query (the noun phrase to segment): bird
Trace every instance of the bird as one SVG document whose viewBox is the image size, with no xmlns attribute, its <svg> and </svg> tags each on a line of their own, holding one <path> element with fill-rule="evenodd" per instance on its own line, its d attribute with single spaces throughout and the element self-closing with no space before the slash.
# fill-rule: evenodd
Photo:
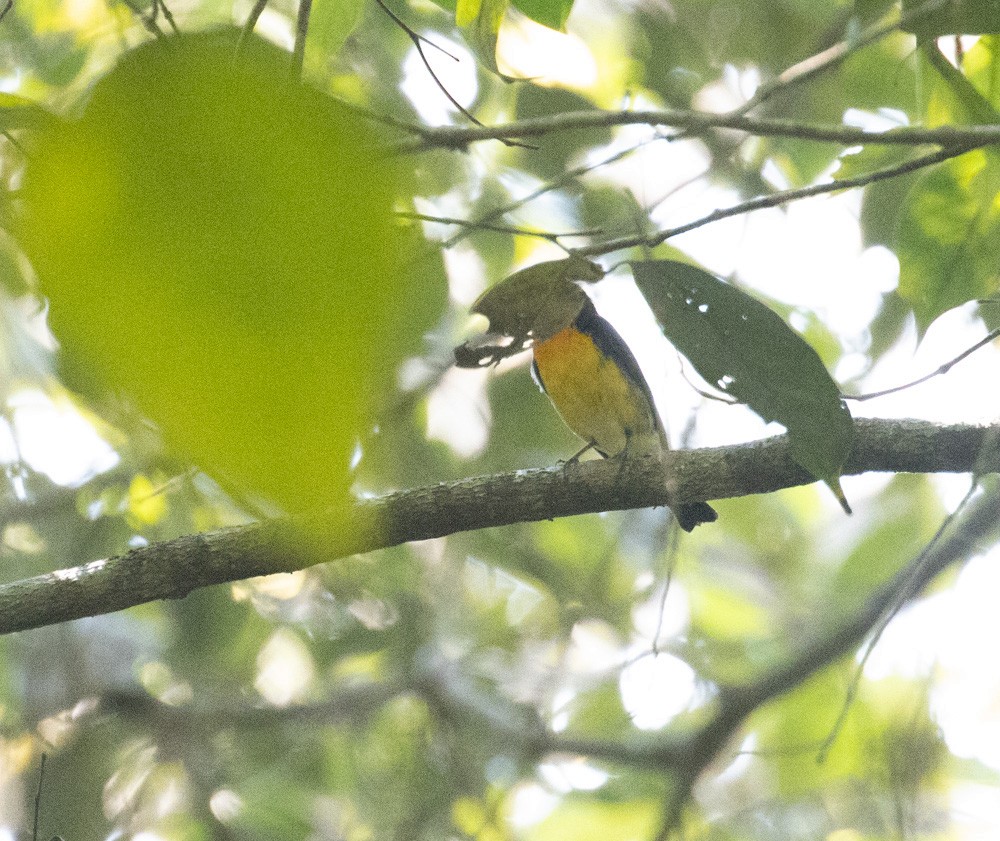
<svg viewBox="0 0 1000 841">
<path fill-rule="evenodd" d="M 532 375 L 571 431 L 587 444 L 568 461 L 573 462 L 592 448 L 604 458 L 627 457 L 630 451 L 646 451 L 651 446 L 667 447 L 665 431 L 656 409 L 649 386 L 634 356 L 625 341 L 610 323 L 599 314 L 589 297 L 585 296 L 583 305 L 569 326 L 533 343 Z M 698 524 L 716 521 L 718 513 L 704 501 L 677 505 L 673 511 L 681 528 L 690 533 Z"/>
</svg>

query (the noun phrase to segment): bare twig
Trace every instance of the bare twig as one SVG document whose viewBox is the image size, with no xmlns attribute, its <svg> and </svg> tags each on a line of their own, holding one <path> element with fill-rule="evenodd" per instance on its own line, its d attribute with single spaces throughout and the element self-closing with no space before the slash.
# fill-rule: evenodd
<svg viewBox="0 0 1000 841">
<path fill-rule="evenodd" d="M 919 591 L 912 582 L 919 582 L 922 567 L 955 519 L 964 509 L 971 499 L 977 488 L 978 482 L 974 480 L 965 496 L 954 511 L 945 518 L 925 548 L 908 568 L 912 571 L 910 581 L 903 581 L 892 602 L 887 604 L 884 614 L 871 632 L 862 655 L 857 662 L 840 711 L 828 734 L 819 745 L 817 756 L 817 762 L 823 763 L 841 730 L 854 701 L 863 676 L 864 668 L 887 627 L 905 604 Z"/>
<path fill-rule="evenodd" d="M 152 13 L 155 19 L 158 10 L 162 12 L 164 17 L 169 25 L 174 34 L 179 34 L 180 31 L 171 12 L 167 6 L 164 0 L 154 0 L 152 9 L 153 9 Z"/>
<path fill-rule="evenodd" d="M 253 5 L 241 30 L 236 49 L 237 55 L 241 53 L 244 47 L 246 42 L 252 35 L 259 19 L 268 4 L 268 0 L 255 0 Z"/>
<path fill-rule="evenodd" d="M 481 127 L 485 127 L 483 123 L 478 119 L 456 99 L 440 79 L 432 67 L 422 46 L 426 43 L 457 63 L 461 60 L 441 46 L 419 34 L 388 7 L 383 0 L 375 0 L 389 18 L 400 28 L 409 39 L 415 48 L 422 63 L 435 84 L 453 106 L 474 125 Z M 497 138 L 506 145 L 533 148 L 527 144 L 512 141 L 508 139 Z"/>
<path fill-rule="evenodd" d="M 663 841 L 678 825 L 692 786 L 700 774 L 715 758 L 752 712 L 800 684 L 807 678 L 851 651 L 875 629 L 903 593 L 903 602 L 921 592 L 933 578 L 952 565 L 963 562 L 983 544 L 996 538 L 1000 523 L 1000 489 L 993 487 L 967 508 L 965 515 L 944 538 L 938 539 L 888 582 L 879 588 L 854 615 L 831 629 L 821 629 L 812 642 L 804 645 L 793 659 L 743 686 L 724 688 L 720 691 L 717 708 L 710 721 L 679 746 L 675 743 L 670 745 L 677 782 L 664 808 L 664 819 L 657 841 Z"/>
<path fill-rule="evenodd" d="M 917 379 L 899 386 L 860 395 L 841 395 L 845 400 L 864 401 L 885 396 L 911 388 L 941 375 L 948 373 L 954 366 L 968 357 L 978 350 L 1000 337 L 1000 327 L 992 331 L 985 337 L 950 361 L 942 365 L 934 371 Z"/>
<path fill-rule="evenodd" d="M 598 162 L 582 164 L 567 171 L 534 189 L 525 195 L 486 213 L 478 219 L 477 223 L 489 223 L 521 207 L 547 193 L 563 187 L 580 177 L 624 158 L 643 146 L 661 138 L 648 138 L 631 147 L 614 153 Z M 445 248 L 451 248 L 467 236 L 467 231 L 461 231 L 442 243 Z"/>
<path fill-rule="evenodd" d="M 312 0 L 299 0 L 293 52 L 293 69 L 297 79 L 302 77 L 307 38 L 312 4 Z"/>
<path fill-rule="evenodd" d="M 563 233 L 553 232 L 544 232 L 513 226 L 494 224 L 487 222 L 448 217 L 443 217 L 413 212 L 398 212 L 397 216 L 404 218 L 435 223 L 460 226 L 464 229 L 471 231 L 478 230 L 485 230 L 516 235 L 529 236 L 544 239 L 557 244 L 560 238 L 593 236 L 601 231 L 595 229 Z"/>
<path fill-rule="evenodd" d="M 422 152 L 437 148 L 460 150 L 480 141 L 534 138 L 560 132 L 631 125 L 669 126 L 688 129 L 695 135 L 714 129 L 731 129 L 755 136 L 786 137 L 851 146 L 866 145 L 960 147 L 965 149 L 1000 144 L 1000 124 L 953 125 L 928 128 L 916 126 L 901 126 L 882 131 L 839 125 L 816 125 L 793 120 L 756 118 L 744 115 L 717 114 L 681 109 L 639 111 L 572 111 L 489 126 L 446 126 L 427 128 L 422 139 L 400 142 L 394 148 L 403 153 Z"/>
<path fill-rule="evenodd" d="M 158 38 L 163 38 L 167 36 L 160 27 L 156 20 L 156 6 L 154 5 L 152 15 L 147 15 L 131 0 L 123 0 L 124 3 L 140 21 L 147 30 Z"/>
<path fill-rule="evenodd" d="M 789 67 L 772 80 L 761 85 L 748 101 L 730 113 L 734 115 L 747 113 L 769 99 L 813 78 L 821 73 L 834 68 L 852 54 L 897 32 L 903 27 L 916 21 L 948 4 L 949 0 L 928 0 L 923 3 L 905 10 L 896 20 L 873 24 L 854 36 L 839 42 Z"/>
<path fill-rule="evenodd" d="M 32 834 L 32 841 L 37 841 L 39 819 L 45 766 L 46 760 L 46 754 L 42 752 L 40 758 L 40 763 L 38 779 L 34 803 L 34 816 Z"/>
<path fill-rule="evenodd" d="M 949 147 L 936 152 L 910 159 L 902 163 L 857 176 L 756 197 L 728 208 L 722 208 L 689 223 L 659 232 L 651 236 L 637 236 L 625 237 L 575 249 L 573 253 L 583 256 L 596 256 L 631 247 L 654 247 L 671 238 L 722 219 L 744 214 L 756 210 L 778 206 L 805 198 L 863 186 L 889 179 L 930 166 L 969 152 L 970 147 Z"/>
</svg>

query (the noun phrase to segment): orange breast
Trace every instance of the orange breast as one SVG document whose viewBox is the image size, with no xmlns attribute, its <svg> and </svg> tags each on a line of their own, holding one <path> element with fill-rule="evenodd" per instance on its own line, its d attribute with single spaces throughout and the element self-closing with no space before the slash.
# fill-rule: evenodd
<svg viewBox="0 0 1000 841">
<path fill-rule="evenodd" d="M 534 359 L 541 385 L 570 429 L 587 442 L 592 442 L 604 455 L 615 456 L 623 450 L 630 437 L 656 432 L 657 427 L 652 407 L 643 389 L 629 379 L 614 360 L 603 354 L 590 336 L 573 326 L 534 346 Z"/>
</svg>

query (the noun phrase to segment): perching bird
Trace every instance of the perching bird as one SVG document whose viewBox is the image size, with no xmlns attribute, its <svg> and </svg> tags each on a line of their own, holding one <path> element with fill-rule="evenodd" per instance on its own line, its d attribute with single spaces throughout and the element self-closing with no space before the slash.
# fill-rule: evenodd
<svg viewBox="0 0 1000 841">
<path fill-rule="evenodd" d="M 593 447 L 603 457 L 627 456 L 626 450 L 654 446 L 666 447 L 666 436 L 655 407 L 650 389 L 635 358 L 623 339 L 609 322 L 598 314 L 588 297 L 571 325 L 542 340 L 536 340 L 533 347 L 532 373 L 569 428 L 588 444 L 578 455 Z M 701 523 L 716 521 L 718 513 L 705 502 L 678 505 L 674 512 L 681 527 L 688 532 Z"/>
</svg>

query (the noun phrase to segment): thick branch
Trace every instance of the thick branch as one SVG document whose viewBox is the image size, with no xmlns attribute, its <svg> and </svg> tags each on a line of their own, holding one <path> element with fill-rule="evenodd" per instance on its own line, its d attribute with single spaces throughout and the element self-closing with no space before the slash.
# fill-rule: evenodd
<svg viewBox="0 0 1000 841">
<path fill-rule="evenodd" d="M 0 586 L 0 634 L 111 612 L 163 598 L 180 598 L 201 587 L 311 566 L 346 556 L 458 532 L 580 514 L 645 507 L 756 494 L 810 483 L 814 480 L 791 459 L 786 435 L 747 444 L 670 453 L 668 468 L 671 495 L 665 486 L 661 463 L 654 457 L 634 460 L 623 469 L 617 462 L 595 461 L 568 466 L 516 471 L 391 493 L 299 522 L 277 520 L 185 537 L 132 550 L 124 555 Z M 966 472 L 975 469 L 988 436 L 1000 436 L 1000 427 L 943 426 L 921 421 L 858 420 L 855 449 L 844 472 Z M 997 465 L 978 465 L 980 471 L 997 469 Z"/>
</svg>

